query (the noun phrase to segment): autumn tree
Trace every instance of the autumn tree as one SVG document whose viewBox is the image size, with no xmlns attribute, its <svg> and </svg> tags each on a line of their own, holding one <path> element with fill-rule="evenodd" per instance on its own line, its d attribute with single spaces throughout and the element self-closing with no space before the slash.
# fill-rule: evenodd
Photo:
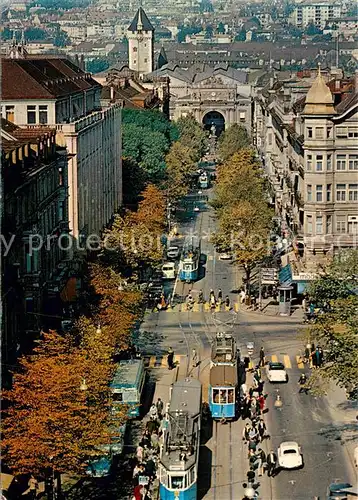
<svg viewBox="0 0 358 500">
<path fill-rule="evenodd" d="M 179 134 L 179 141 L 183 144 L 188 147 L 192 150 L 192 158 L 197 162 L 202 158 L 206 151 L 208 146 L 208 135 L 201 124 L 198 123 L 198 122 L 192 114 L 185 117 L 181 117 L 177 120 L 176 124 Z"/>
<path fill-rule="evenodd" d="M 134 288 L 125 286 L 125 281 L 121 275 L 110 267 L 97 262 L 90 267 L 90 281 L 94 297 L 92 309 L 92 313 L 97 323 L 106 328 L 107 333 L 112 336 L 116 351 L 127 349 L 130 343 L 130 337 L 136 321 L 139 316 L 142 297 L 140 292 Z"/>
<path fill-rule="evenodd" d="M 348 298 L 343 298 L 332 301 L 330 305 L 330 309 L 318 316 L 314 323 L 310 326 L 309 331 L 310 338 L 314 339 L 317 345 L 322 346 L 324 353 L 324 363 L 319 369 L 314 371 L 311 377 L 310 386 L 314 389 L 320 389 L 322 380 L 325 381 L 329 380 L 333 381 L 342 387 L 346 388 L 347 392 L 355 392 L 354 396 L 357 397 L 356 385 L 358 378 L 358 296 L 352 295 Z"/>
<path fill-rule="evenodd" d="M 263 180 L 262 171 L 255 157 L 253 150 L 245 148 L 233 155 L 217 168 L 217 180 L 215 188 L 214 197 L 211 203 L 215 210 L 219 210 L 233 205 L 239 201 L 244 201 L 255 202 L 255 200 L 261 200 L 265 195 L 265 181 Z"/>
<path fill-rule="evenodd" d="M 186 145 L 181 141 L 176 141 L 171 147 L 169 152 L 166 157 L 167 173 L 166 191 L 170 199 L 178 199 L 184 196 L 188 193 L 192 178 L 197 169 L 197 162 L 192 148 Z"/>
<path fill-rule="evenodd" d="M 356 287 L 358 276 L 358 249 L 348 249 L 338 253 L 333 259 L 331 263 L 322 272 L 320 276 L 309 285 L 307 292 L 311 301 L 318 307 L 323 307 L 328 305 L 334 300 L 347 298 L 352 295 L 353 291 Z"/>
<path fill-rule="evenodd" d="M 255 204 L 246 200 L 233 205 L 222 211 L 219 221 L 219 225 L 218 230 L 214 236 L 213 241 L 219 251 L 226 251 L 230 250 L 233 254 L 236 263 L 243 268 L 246 276 L 246 281 L 249 285 L 252 271 L 259 262 L 266 256 L 269 251 L 269 234 L 273 214 L 265 202 L 257 200 Z"/>
<path fill-rule="evenodd" d="M 224 161 L 230 158 L 234 154 L 241 150 L 241 149 L 250 147 L 251 142 L 246 128 L 241 125 L 237 124 L 233 124 L 226 130 L 222 133 L 219 139 L 218 150 L 219 157 Z"/>
<path fill-rule="evenodd" d="M 112 369 L 107 357 L 103 355 L 103 346 L 99 338 L 90 340 L 88 334 L 79 347 L 73 335 L 60 335 L 53 331 L 45 333 L 32 354 L 19 359 L 19 370 L 14 375 L 13 388 L 2 395 L 9 404 L 3 412 L 3 432 L 2 449 L 7 462 L 15 473 L 24 473 L 45 474 L 52 469 L 56 474 L 67 473 L 83 473 L 86 462 L 92 456 L 98 453 L 98 448 L 110 442 L 112 419 L 109 409 L 111 405 L 109 385 Z M 118 426 L 126 416 L 117 413 Z M 85 381 L 87 391 L 82 390 Z"/>
</svg>

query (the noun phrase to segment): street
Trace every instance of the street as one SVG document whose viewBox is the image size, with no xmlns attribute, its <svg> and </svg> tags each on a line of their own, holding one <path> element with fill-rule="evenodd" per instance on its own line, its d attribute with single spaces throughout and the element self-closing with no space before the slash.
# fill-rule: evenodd
<svg viewBox="0 0 358 500">
<path fill-rule="evenodd" d="M 195 284 L 186 284 L 178 280 L 165 283 L 165 295 L 172 298 L 172 307 L 159 312 L 147 310 L 144 320 L 135 338 L 135 344 L 145 359 L 149 374 L 145 395 L 145 408 L 159 397 L 167 404 L 173 376 L 167 369 L 166 356 L 170 347 L 175 351 L 174 359 L 178 366 L 177 378 L 191 376 L 201 379 L 203 390 L 203 402 L 208 400 L 208 393 L 211 347 L 215 334 L 221 330 L 233 333 L 242 356 L 246 355 L 247 342 L 254 342 L 253 362 L 258 364 L 260 346 L 264 348 L 267 361 L 279 361 L 284 364 L 289 378 L 287 384 L 269 384 L 263 367 L 264 391 L 267 395 L 265 420 L 270 438 L 261 443 L 266 454 L 274 450 L 284 441 L 297 441 L 302 447 L 304 466 L 301 470 L 281 471 L 273 478 L 259 477 L 258 498 L 265 500 L 307 500 L 314 497 L 325 498 L 327 486 L 336 479 L 354 483 L 354 471 L 342 438 L 345 429 L 335 421 L 335 415 L 326 398 L 316 398 L 309 394 L 299 394 L 298 380 L 302 372 L 309 372 L 309 368 L 301 363 L 299 357 L 303 348 L 301 316 L 298 312 L 289 317 L 274 316 L 250 310 L 240 304 L 238 292 L 242 284 L 242 274 L 230 261 L 221 261 L 210 241 L 210 235 L 215 228 L 213 213 L 201 196 L 190 195 L 184 212 L 177 214 L 180 235 L 175 243 L 182 246 L 183 236 L 191 231 L 201 235 L 202 267 L 200 278 Z M 198 477 L 198 499 L 213 500 L 241 500 L 249 468 L 246 444 L 241 439 L 244 423 L 242 418 L 226 424 L 203 422 Z M 131 457 L 143 428 L 143 421 L 133 421 L 130 425 L 124 454 L 109 477 L 101 479 L 87 479 L 74 488 L 69 498 L 84 499 L 132 498 L 131 470 L 133 466 Z M 224 305 L 211 312 L 207 302 L 212 288 L 217 294 L 219 288 L 230 297 L 231 311 L 226 311 Z M 190 290 L 195 300 L 192 310 L 188 310 L 185 299 Z M 191 358 L 192 348 L 199 354 L 198 367 L 192 368 Z M 198 304 L 197 298 L 202 288 L 206 304 Z M 282 408 L 273 406 L 278 394 L 282 398 Z M 194 205 L 200 206 L 200 213 L 193 212 Z"/>
<path fill-rule="evenodd" d="M 202 209 L 195 219 L 184 225 L 185 231 L 194 230 L 202 235 L 202 252 L 206 259 L 204 276 L 194 286 L 176 282 L 176 293 L 181 299 L 182 304 L 177 304 L 170 310 L 147 314 L 139 342 L 141 350 L 151 355 L 151 366 L 159 359 L 158 370 L 165 375 L 165 355 L 168 348 L 172 347 L 180 363 L 180 375 L 198 375 L 191 373 L 189 359 L 193 347 L 200 353 L 200 379 L 203 385 L 203 400 L 207 401 L 209 366 L 211 341 L 221 325 L 223 330 L 230 331 L 234 334 L 242 354 L 245 354 L 246 342 L 253 341 L 255 345 L 254 359 L 258 362 L 259 349 L 263 345 L 267 361 L 281 361 L 285 366 L 289 377 L 288 384 L 265 384 L 268 411 L 265 417 L 267 428 L 271 439 L 264 442 L 264 451 L 276 450 L 281 441 L 297 441 L 302 447 L 304 466 L 301 470 L 281 471 L 274 478 L 260 477 L 259 498 L 280 500 L 293 499 L 324 498 L 328 485 L 336 479 L 353 481 L 353 472 L 344 447 L 341 443 L 339 428 L 333 436 L 329 430 L 335 425 L 326 398 L 316 398 L 309 394 L 298 394 L 298 380 L 302 372 L 309 372 L 308 368 L 298 361 L 303 347 L 303 341 L 299 332 L 301 325 L 299 316 L 290 317 L 268 316 L 262 313 L 249 311 L 239 304 L 237 292 L 242 283 L 240 273 L 230 262 L 221 261 L 207 237 L 216 227 L 211 210 Z M 248 468 L 247 450 L 242 441 L 243 420 L 239 420 L 225 425 L 214 423 L 212 429 L 206 432 L 200 455 L 199 474 L 199 498 L 225 500 L 241 498 Z M 221 287 L 224 298 L 228 293 L 232 306 L 231 312 L 224 312 L 222 305 L 219 312 L 211 313 L 205 305 L 195 304 L 192 311 L 187 310 L 184 299 L 190 289 L 195 299 L 199 290 L 203 290 L 205 299 L 208 300 L 210 289 L 214 289 L 216 294 Z M 284 405 L 278 409 L 273 406 L 278 393 Z M 156 392 L 163 394 L 163 387 Z M 157 379 L 160 385 L 159 373 Z"/>
</svg>

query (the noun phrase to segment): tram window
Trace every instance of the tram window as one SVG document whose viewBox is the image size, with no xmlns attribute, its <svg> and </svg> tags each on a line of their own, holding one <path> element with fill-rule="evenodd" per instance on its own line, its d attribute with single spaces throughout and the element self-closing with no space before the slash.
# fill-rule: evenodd
<svg viewBox="0 0 358 500">
<path fill-rule="evenodd" d="M 229 389 L 228 392 L 228 403 L 233 403 L 234 401 L 234 391 L 233 389 Z"/>
<path fill-rule="evenodd" d="M 190 484 L 193 484 L 195 481 L 195 468 L 193 467 L 190 471 Z"/>
<path fill-rule="evenodd" d="M 213 399 L 214 403 L 218 403 L 220 402 L 219 399 L 219 391 L 218 389 L 214 389 L 213 392 Z"/>
<path fill-rule="evenodd" d="M 184 476 L 172 476 L 171 479 L 172 485 L 172 489 L 183 489 L 184 487 Z"/>
<path fill-rule="evenodd" d="M 185 264 L 184 266 L 184 270 L 189 271 L 193 270 L 192 269 L 192 265 L 190 264 Z"/>
<path fill-rule="evenodd" d="M 123 402 L 123 393 L 121 392 L 117 392 L 112 394 L 112 400 L 116 402 Z"/>
<path fill-rule="evenodd" d="M 227 403 L 227 390 L 221 390 L 220 393 L 220 403 L 225 404 Z"/>
</svg>

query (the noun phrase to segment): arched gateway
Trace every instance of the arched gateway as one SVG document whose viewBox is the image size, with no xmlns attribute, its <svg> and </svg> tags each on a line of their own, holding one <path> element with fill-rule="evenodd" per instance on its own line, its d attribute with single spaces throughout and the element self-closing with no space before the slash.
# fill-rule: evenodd
<svg viewBox="0 0 358 500">
<path fill-rule="evenodd" d="M 219 112 L 217 111 L 209 111 L 204 115 L 203 119 L 203 123 L 206 130 L 211 130 L 212 127 L 215 126 L 215 132 L 217 136 L 221 136 L 220 135 L 225 129 L 225 119 L 223 115 Z"/>
</svg>

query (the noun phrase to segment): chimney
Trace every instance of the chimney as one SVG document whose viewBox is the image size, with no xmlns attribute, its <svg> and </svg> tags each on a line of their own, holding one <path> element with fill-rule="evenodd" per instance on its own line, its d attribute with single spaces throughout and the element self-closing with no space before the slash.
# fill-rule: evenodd
<svg viewBox="0 0 358 500">
<path fill-rule="evenodd" d="M 110 98 L 112 102 L 115 98 L 115 90 L 113 86 L 111 84 L 110 91 Z"/>
</svg>

